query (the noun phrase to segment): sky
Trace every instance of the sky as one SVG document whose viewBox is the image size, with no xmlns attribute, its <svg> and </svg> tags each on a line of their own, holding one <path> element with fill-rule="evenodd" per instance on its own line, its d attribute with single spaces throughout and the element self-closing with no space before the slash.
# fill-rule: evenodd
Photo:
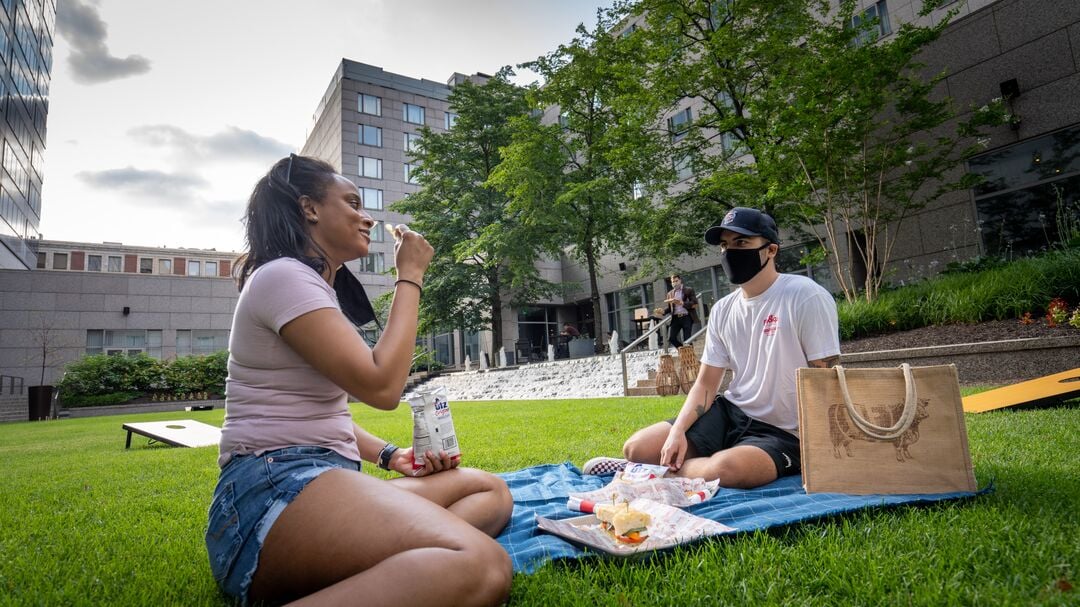
<svg viewBox="0 0 1080 607">
<path fill-rule="evenodd" d="M 594 24 L 597 8 L 611 6 L 609 0 L 188 0 L 58 0 L 39 233 L 44 239 L 241 251 L 244 244 L 240 217 L 252 187 L 276 159 L 302 147 L 315 109 L 343 57 L 405 75 L 444 83 L 453 72 L 494 74 L 500 67 L 528 62 L 571 40 L 578 23 Z M 518 82 L 531 82 L 535 76 L 519 70 Z"/>
</svg>

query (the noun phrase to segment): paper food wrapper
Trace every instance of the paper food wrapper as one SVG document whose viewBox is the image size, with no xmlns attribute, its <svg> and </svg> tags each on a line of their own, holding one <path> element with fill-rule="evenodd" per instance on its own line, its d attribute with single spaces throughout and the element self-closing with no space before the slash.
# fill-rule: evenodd
<svg viewBox="0 0 1080 607">
<path fill-rule="evenodd" d="M 704 502 L 714 496 L 719 486 L 718 480 L 706 481 L 702 478 L 662 477 L 668 469 L 664 466 L 631 463 L 622 471 L 616 474 L 613 479 L 607 486 L 590 492 L 570 494 L 567 505 L 570 510 L 592 513 L 596 503 L 613 503 L 632 502 L 637 499 L 642 498 L 678 508 L 684 508 Z"/>
<path fill-rule="evenodd" d="M 428 450 L 436 454 L 443 450 L 454 460 L 460 460 L 461 452 L 457 439 L 444 386 L 439 386 L 432 389 L 421 388 L 404 396 L 413 411 L 413 470 L 425 468 L 425 454 Z"/>
<path fill-rule="evenodd" d="M 649 537 L 641 544 L 628 544 L 617 541 L 613 536 L 602 528 L 598 519 L 594 515 L 581 516 L 568 519 L 554 520 L 538 516 L 536 520 L 539 528 L 574 542 L 612 555 L 625 556 L 670 547 L 700 539 L 704 537 L 730 532 L 736 529 L 717 522 L 690 514 L 669 505 L 647 499 L 639 498 L 629 503 L 631 508 L 648 513 L 652 517 L 648 527 Z"/>
</svg>

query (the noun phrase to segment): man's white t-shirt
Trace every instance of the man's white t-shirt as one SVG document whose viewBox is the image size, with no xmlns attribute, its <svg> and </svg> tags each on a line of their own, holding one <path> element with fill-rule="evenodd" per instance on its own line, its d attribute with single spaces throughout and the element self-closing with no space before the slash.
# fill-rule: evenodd
<svg viewBox="0 0 1080 607">
<path fill-rule="evenodd" d="M 807 362 L 840 354 L 837 308 L 833 297 L 822 287 L 807 277 L 781 273 L 775 282 L 764 293 L 752 298 L 745 297 L 739 288 L 717 302 L 711 310 L 702 362 L 713 367 L 732 369 L 734 377 L 723 395 L 751 417 L 798 435 L 798 423 L 796 384 L 796 369 L 808 366 Z"/>
</svg>

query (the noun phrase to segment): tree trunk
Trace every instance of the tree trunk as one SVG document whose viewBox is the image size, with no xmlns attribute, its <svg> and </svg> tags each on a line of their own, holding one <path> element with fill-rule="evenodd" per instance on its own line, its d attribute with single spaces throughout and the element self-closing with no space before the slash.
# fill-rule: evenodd
<svg viewBox="0 0 1080 607">
<path fill-rule="evenodd" d="M 597 279 L 596 258 L 592 243 L 588 242 L 585 250 L 586 262 L 589 275 L 590 291 L 590 295 L 593 311 L 594 335 L 594 352 L 600 352 L 605 341 L 605 335 L 600 300 L 600 296 Z"/>
<path fill-rule="evenodd" d="M 489 362 L 492 367 L 496 366 L 497 354 L 503 343 L 503 334 L 502 323 L 503 309 L 500 291 L 501 282 L 498 271 L 496 268 L 489 275 L 489 286 L 491 313 L 492 351 L 490 354 Z"/>
</svg>

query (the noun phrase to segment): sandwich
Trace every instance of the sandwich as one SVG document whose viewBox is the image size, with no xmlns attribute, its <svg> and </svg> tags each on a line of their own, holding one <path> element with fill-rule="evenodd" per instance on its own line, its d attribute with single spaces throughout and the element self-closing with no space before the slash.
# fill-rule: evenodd
<svg viewBox="0 0 1080 607">
<path fill-rule="evenodd" d="M 594 514 L 601 522 L 601 527 L 615 538 L 619 542 L 635 544 L 645 541 L 648 537 L 647 527 L 651 521 L 651 516 L 647 513 L 631 509 L 627 503 L 601 504 L 595 507 Z"/>
</svg>

